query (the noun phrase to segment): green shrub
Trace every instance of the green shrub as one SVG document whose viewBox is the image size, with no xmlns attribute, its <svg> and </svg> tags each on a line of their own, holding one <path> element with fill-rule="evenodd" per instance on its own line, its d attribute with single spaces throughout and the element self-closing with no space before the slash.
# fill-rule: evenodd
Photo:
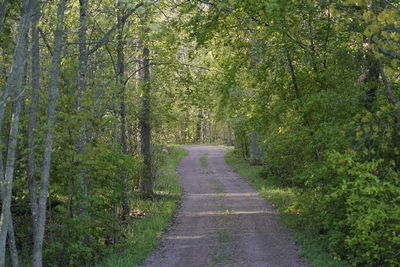
<svg viewBox="0 0 400 267">
<path fill-rule="evenodd" d="M 325 161 L 315 166 L 306 174 L 308 185 L 311 189 L 304 193 L 299 205 L 303 210 L 307 219 L 318 230 L 322 237 L 328 241 L 331 250 L 340 258 L 348 261 L 355 266 L 400 266 L 399 254 L 400 248 L 400 184 L 398 174 L 383 159 L 367 161 L 358 159 L 356 152 L 352 151 L 341 153 L 335 151 L 328 153 Z"/>
</svg>

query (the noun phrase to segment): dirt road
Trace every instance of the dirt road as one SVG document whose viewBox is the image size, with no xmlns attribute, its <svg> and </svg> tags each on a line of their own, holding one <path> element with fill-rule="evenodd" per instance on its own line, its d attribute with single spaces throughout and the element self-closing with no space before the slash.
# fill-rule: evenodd
<svg viewBox="0 0 400 267">
<path fill-rule="evenodd" d="M 182 202 L 172 226 L 165 234 L 158 249 L 146 260 L 143 266 L 180 266 L 184 267 L 203 266 L 308 266 L 305 262 L 298 257 L 298 249 L 289 236 L 287 231 L 279 224 L 276 212 L 271 204 L 267 203 L 262 197 L 225 163 L 224 159 L 225 149 L 212 146 L 184 146 L 190 153 L 181 161 L 178 172 L 183 188 L 183 195 Z"/>
</svg>

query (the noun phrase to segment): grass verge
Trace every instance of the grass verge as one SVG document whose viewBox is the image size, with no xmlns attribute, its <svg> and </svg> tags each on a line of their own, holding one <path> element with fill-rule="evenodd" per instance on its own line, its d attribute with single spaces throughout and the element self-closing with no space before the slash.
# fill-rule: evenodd
<svg viewBox="0 0 400 267">
<path fill-rule="evenodd" d="M 313 266 L 320 267 L 344 267 L 348 264 L 337 260 L 324 249 L 325 244 L 320 241 L 318 237 L 302 229 L 301 218 L 290 210 L 291 206 L 296 200 L 299 195 L 295 188 L 291 188 L 283 185 L 280 181 L 265 178 L 261 176 L 262 166 L 253 166 L 247 161 L 235 155 L 231 147 L 225 155 L 225 161 L 232 167 L 254 187 L 263 197 L 271 202 L 277 208 L 281 221 L 290 229 L 295 240 L 299 245 L 301 249 L 300 255 L 308 260 Z"/>
<path fill-rule="evenodd" d="M 154 200 L 140 200 L 136 199 L 132 201 L 131 205 L 132 211 L 138 211 L 145 216 L 135 219 L 131 219 L 124 227 L 124 240 L 114 248 L 106 259 L 96 265 L 99 267 L 114 267 L 137 266 L 143 262 L 150 252 L 156 248 L 159 243 L 163 231 L 167 228 L 179 202 L 181 197 L 181 188 L 176 173 L 176 168 L 180 161 L 188 152 L 178 147 L 173 147 L 170 154 L 166 158 L 165 162 L 161 168 L 160 174 L 157 178 L 155 185 L 155 190 L 156 196 Z"/>
</svg>

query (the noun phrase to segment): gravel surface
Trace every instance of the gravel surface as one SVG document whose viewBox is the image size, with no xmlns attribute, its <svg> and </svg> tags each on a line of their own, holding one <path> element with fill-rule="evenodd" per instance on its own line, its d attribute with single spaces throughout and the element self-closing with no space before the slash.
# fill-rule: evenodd
<svg viewBox="0 0 400 267">
<path fill-rule="evenodd" d="M 170 229 L 165 233 L 160 245 L 145 262 L 143 266 L 180 266 L 184 267 L 199 266 L 308 266 L 306 262 L 298 257 L 298 248 L 290 237 L 288 231 L 280 225 L 274 206 L 267 202 L 242 178 L 227 165 L 224 160 L 225 149 L 220 147 L 195 145 L 182 147 L 190 152 L 181 162 L 178 169 L 178 173 L 183 189 L 182 201 Z"/>
</svg>

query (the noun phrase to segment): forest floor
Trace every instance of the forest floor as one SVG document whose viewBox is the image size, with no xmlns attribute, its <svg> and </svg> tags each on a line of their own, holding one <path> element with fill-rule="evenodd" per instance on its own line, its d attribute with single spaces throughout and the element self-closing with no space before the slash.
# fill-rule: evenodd
<svg viewBox="0 0 400 267">
<path fill-rule="evenodd" d="M 225 163 L 224 156 L 227 150 L 221 147 L 196 145 L 194 146 L 184 146 L 190 152 L 181 162 L 178 169 L 178 174 L 183 190 L 182 200 L 170 229 L 165 233 L 160 245 L 145 262 L 143 266 L 264 266 L 307 266 L 307 263 L 298 256 L 299 249 L 291 238 L 287 230 L 280 224 L 276 210 L 271 204 L 267 202 L 242 178 Z"/>
</svg>

